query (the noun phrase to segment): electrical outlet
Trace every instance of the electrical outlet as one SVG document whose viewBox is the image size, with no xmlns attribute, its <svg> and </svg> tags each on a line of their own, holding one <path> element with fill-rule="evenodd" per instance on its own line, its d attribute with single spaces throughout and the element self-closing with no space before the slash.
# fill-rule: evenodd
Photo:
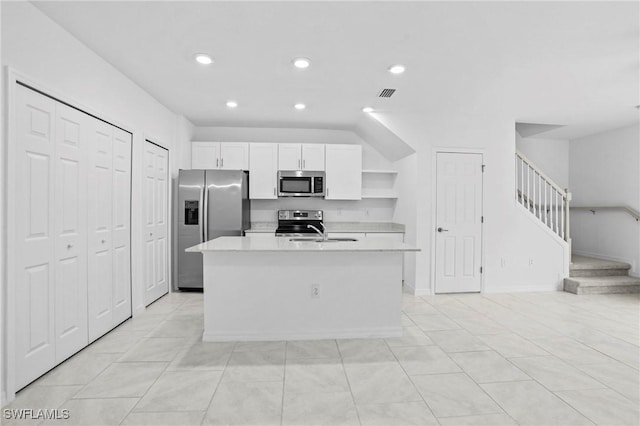
<svg viewBox="0 0 640 426">
<path fill-rule="evenodd" d="M 529 266 L 533 266 L 534 265 L 534 261 L 533 258 L 529 258 Z"/>
<path fill-rule="evenodd" d="M 311 287 L 311 298 L 320 298 L 320 285 L 318 284 L 312 284 Z"/>
</svg>

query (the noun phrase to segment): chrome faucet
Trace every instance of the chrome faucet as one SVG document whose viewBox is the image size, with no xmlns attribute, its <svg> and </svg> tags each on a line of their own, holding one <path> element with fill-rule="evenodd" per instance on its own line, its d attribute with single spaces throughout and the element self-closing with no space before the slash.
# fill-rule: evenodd
<svg viewBox="0 0 640 426">
<path fill-rule="evenodd" d="M 308 223 L 307 228 L 312 229 L 315 231 L 322 237 L 323 241 L 326 241 L 327 239 L 326 230 L 324 225 L 321 221 L 320 224 L 321 228 L 322 226 L 322 231 L 321 231 L 316 227 L 313 225 L 309 224 Z"/>
</svg>

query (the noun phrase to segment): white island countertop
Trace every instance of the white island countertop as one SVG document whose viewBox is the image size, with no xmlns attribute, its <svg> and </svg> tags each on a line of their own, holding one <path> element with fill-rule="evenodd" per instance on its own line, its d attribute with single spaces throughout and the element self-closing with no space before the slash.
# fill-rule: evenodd
<svg viewBox="0 0 640 426">
<path fill-rule="evenodd" d="M 361 238 L 356 241 L 322 242 L 306 241 L 290 241 L 291 237 L 277 237 L 267 238 L 227 237 L 220 237 L 194 246 L 186 249 L 187 252 L 307 252 L 416 252 L 420 249 L 405 243 L 384 238 L 376 237 Z"/>
</svg>

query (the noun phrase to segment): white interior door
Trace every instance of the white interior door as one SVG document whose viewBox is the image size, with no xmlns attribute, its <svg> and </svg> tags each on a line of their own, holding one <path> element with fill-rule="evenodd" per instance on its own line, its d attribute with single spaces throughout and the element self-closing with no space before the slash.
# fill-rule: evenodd
<svg viewBox="0 0 640 426">
<path fill-rule="evenodd" d="M 87 325 L 87 164 L 87 149 L 90 135 L 88 127 L 92 118 L 82 112 L 57 102 L 56 107 L 56 137 L 55 190 L 54 194 L 55 212 L 55 247 L 56 301 L 55 305 L 56 353 L 56 363 L 61 362 L 88 344 Z"/>
<path fill-rule="evenodd" d="M 147 141 L 145 145 L 145 190 L 144 194 L 145 218 L 145 293 L 144 298 L 146 306 L 168 292 L 168 161 L 168 150 Z"/>
<path fill-rule="evenodd" d="M 113 212 L 112 222 L 113 280 L 112 298 L 113 302 L 113 327 L 131 316 L 131 207 L 131 152 L 132 134 L 117 128 L 113 128 L 113 172 L 112 176 L 113 188 L 112 208 Z"/>
<path fill-rule="evenodd" d="M 16 179 L 14 211 L 16 218 L 15 228 L 16 241 L 15 264 L 15 328 L 16 358 L 15 381 L 18 390 L 49 369 L 55 363 L 55 318 L 54 232 L 53 199 L 55 177 L 53 173 L 55 150 L 55 101 L 18 84 L 16 92 Z"/>
<path fill-rule="evenodd" d="M 89 332 L 89 340 L 93 341 L 111 329 L 113 322 L 113 270 L 112 237 L 113 207 L 112 203 L 113 195 L 113 142 L 113 127 L 98 120 L 93 120 L 90 149 L 89 153 L 88 230 L 89 236 L 88 240 L 89 250 L 88 258 L 89 280 L 88 296 Z"/>
<path fill-rule="evenodd" d="M 479 292 L 481 288 L 482 206 L 482 155 L 471 153 L 437 153 L 436 214 L 435 293 Z"/>
</svg>

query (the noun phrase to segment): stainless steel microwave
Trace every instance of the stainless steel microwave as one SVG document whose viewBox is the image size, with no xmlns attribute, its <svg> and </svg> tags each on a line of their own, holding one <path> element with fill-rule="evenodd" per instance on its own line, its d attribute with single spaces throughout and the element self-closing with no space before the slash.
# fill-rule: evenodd
<svg viewBox="0 0 640 426">
<path fill-rule="evenodd" d="M 279 197 L 325 197 L 325 173 L 318 171 L 278 171 L 278 193 Z"/>
</svg>

